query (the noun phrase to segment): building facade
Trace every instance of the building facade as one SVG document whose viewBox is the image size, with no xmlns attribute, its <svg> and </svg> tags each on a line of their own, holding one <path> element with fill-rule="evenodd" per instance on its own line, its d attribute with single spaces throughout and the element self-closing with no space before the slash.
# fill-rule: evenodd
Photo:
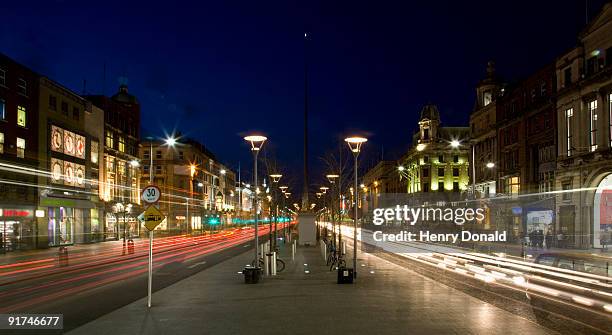
<svg viewBox="0 0 612 335">
<path fill-rule="evenodd" d="M 138 154 L 140 142 L 140 105 L 135 96 L 129 94 L 127 85 L 121 84 L 118 92 L 111 97 L 100 95 L 90 95 L 85 97 L 94 105 L 104 112 L 103 137 L 92 144 L 95 148 L 103 153 L 102 162 L 102 168 L 98 171 L 100 182 L 100 193 L 105 205 L 103 220 L 103 226 L 100 230 L 100 239 L 107 240 L 117 239 L 126 235 L 130 237 L 139 235 L 145 232 L 136 218 L 142 210 L 140 203 L 140 163 Z"/>
<path fill-rule="evenodd" d="M 556 111 L 558 135 L 556 189 L 561 191 L 556 200 L 556 227 L 559 234 L 559 242 L 561 246 L 581 248 L 601 247 L 602 238 L 612 230 L 612 65 L 612 4 L 607 3 L 599 14 L 583 31 L 579 36 L 579 42 L 577 46 L 559 57 L 556 62 L 556 72 L 558 89 Z"/>
<path fill-rule="evenodd" d="M 393 160 L 394 161 L 381 161 L 372 168 L 368 170 L 362 179 L 362 196 L 366 198 L 362 206 L 363 211 L 367 212 L 380 206 L 381 202 L 379 200 L 382 194 L 397 193 L 406 193 L 406 180 L 400 180 L 400 176 L 404 168 L 404 167 L 398 164 L 398 162 Z"/>
<path fill-rule="evenodd" d="M 157 229 L 170 232 L 188 232 L 215 229 L 225 224 L 231 223 L 237 200 L 235 192 L 235 173 L 223 165 L 216 161 L 216 157 L 202 144 L 194 140 L 186 138 L 180 138 L 172 147 L 164 141 L 156 140 L 148 140 L 143 143 L 140 156 L 142 164 L 142 184 L 146 185 L 150 183 L 152 173 L 153 184 L 161 188 L 162 196 L 160 203 L 160 208 L 166 215 L 167 219 L 159 225 Z"/>
<path fill-rule="evenodd" d="M 534 231 L 540 231 L 544 234 L 554 234 L 554 222 L 555 200 L 551 192 L 554 188 L 556 154 L 555 111 L 555 98 L 556 84 L 554 64 L 549 64 L 520 82 L 507 86 L 503 95 L 499 97 L 497 104 L 497 130 L 498 160 L 494 168 L 498 176 L 498 200 L 495 209 L 495 225 L 497 230 L 506 230 L 510 236 L 516 239 L 526 236 Z"/>
<path fill-rule="evenodd" d="M 467 190 L 469 179 L 468 171 L 469 165 L 468 157 L 469 147 L 468 143 L 469 137 L 469 127 L 442 127 L 438 109 L 435 105 L 427 105 L 422 109 L 419 121 L 419 131 L 413 135 L 412 148 L 398 161 L 401 168 L 401 178 L 406 181 L 406 193 L 417 193 L 424 199 L 428 198 L 427 193 L 440 192 L 453 192 L 458 194 Z"/>
<path fill-rule="evenodd" d="M 98 194 L 92 193 L 91 170 L 91 144 L 92 138 L 85 128 L 85 115 L 91 105 L 82 97 L 48 78 L 43 77 L 39 78 L 39 112 L 38 119 L 39 139 L 38 152 L 39 170 L 49 172 L 39 174 L 38 180 L 39 192 L 39 208 L 45 213 L 38 218 L 38 247 L 60 246 L 91 241 L 91 218 L 99 218 L 100 212 L 93 204 Z"/>
<path fill-rule="evenodd" d="M 38 229 L 35 215 L 38 203 L 37 175 L 39 166 L 38 161 L 38 100 L 38 75 L 29 69 L 0 53 L 0 252 L 14 250 L 35 248 L 37 244 L 37 235 Z"/>
<path fill-rule="evenodd" d="M 470 132 L 472 152 L 469 158 L 472 168 L 470 190 L 478 198 L 489 198 L 495 196 L 497 179 L 495 166 L 498 161 L 496 120 L 497 114 L 497 101 L 504 91 L 503 85 L 500 82 L 495 73 L 494 62 L 487 63 L 487 74 L 485 78 L 479 82 L 476 88 L 476 100 L 474 109 L 470 116 Z"/>
</svg>

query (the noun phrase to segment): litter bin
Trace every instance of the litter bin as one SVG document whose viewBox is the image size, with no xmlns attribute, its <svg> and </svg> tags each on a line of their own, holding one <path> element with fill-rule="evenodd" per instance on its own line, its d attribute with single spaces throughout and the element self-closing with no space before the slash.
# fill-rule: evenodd
<svg viewBox="0 0 612 335">
<path fill-rule="evenodd" d="M 246 285 L 247 284 L 254 284 L 258 283 L 261 276 L 262 269 L 258 267 L 245 267 L 242 272 L 244 276 Z"/>
<path fill-rule="evenodd" d="M 353 282 L 353 271 L 355 271 L 351 268 L 341 267 L 339 267 L 337 271 L 337 283 L 340 284 L 352 284 Z"/>
<path fill-rule="evenodd" d="M 58 255 L 59 265 L 60 267 L 64 267 L 69 265 L 68 248 L 64 246 L 60 246 L 58 250 Z"/>
</svg>

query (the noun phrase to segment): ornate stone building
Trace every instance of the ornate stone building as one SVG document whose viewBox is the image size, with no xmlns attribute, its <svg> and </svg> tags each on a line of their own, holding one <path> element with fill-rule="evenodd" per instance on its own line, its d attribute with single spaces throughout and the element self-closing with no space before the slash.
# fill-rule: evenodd
<svg viewBox="0 0 612 335">
<path fill-rule="evenodd" d="M 560 242 L 561 246 L 584 248 L 601 247 L 601 239 L 612 230 L 612 29 L 612 4 L 608 3 L 580 34 L 578 45 L 558 58 L 556 62 L 556 71 L 558 92 L 556 112 L 558 135 L 556 189 L 562 191 L 557 195 L 556 206 L 557 219 L 556 227 L 562 238 Z"/>
</svg>

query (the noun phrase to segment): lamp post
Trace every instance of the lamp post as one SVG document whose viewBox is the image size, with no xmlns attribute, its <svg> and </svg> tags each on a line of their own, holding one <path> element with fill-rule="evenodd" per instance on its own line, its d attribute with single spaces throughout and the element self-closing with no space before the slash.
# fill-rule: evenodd
<svg viewBox="0 0 612 335">
<path fill-rule="evenodd" d="M 274 240 L 273 245 L 274 243 L 274 248 L 276 248 L 277 238 L 277 233 L 278 211 L 278 200 L 276 197 L 276 192 L 274 187 L 275 185 L 277 186 L 279 182 L 282 177 L 282 174 L 275 173 L 277 174 L 271 174 L 270 176 L 272 183 L 272 198 L 275 206 L 274 225 L 274 235 L 273 233 Z"/>
<path fill-rule="evenodd" d="M 258 155 L 264 143 L 268 139 L 264 136 L 258 135 L 251 135 L 243 138 L 247 141 L 251 143 L 251 150 L 253 154 L 254 160 L 254 193 L 255 223 L 255 234 L 254 267 L 258 268 L 259 263 L 258 252 L 259 241 L 258 236 L 258 196 L 257 192 L 258 186 L 258 174 L 257 170 L 258 162 Z"/>
<path fill-rule="evenodd" d="M 336 220 L 338 217 L 335 208 L 336 197 L 336 180 L 340 176 L 336 174 L 329 174 L 325 176 L 332 187 L 331 190 L 331 201 L 330 205 L 332 225 L 333 233 L 334 243 L 336 243 Z M 341 226 L 338 225 L 338 246 L 341 247 L 341 242 L 340 238 L 341 234 Z"/>
<path fill-rule="evenodd" d="M 358 157 L 361 150 L 361 146 L 368 140 L 363 137 L 353 136 L 345 139 L 350 149 L 353 154 L 354 160 L 354 225 L 353 242 L 354 240 L 353 249 L 353 278 L 356 279 L 357 275 L 357 231 L 358 209 Z"/>
</svg>

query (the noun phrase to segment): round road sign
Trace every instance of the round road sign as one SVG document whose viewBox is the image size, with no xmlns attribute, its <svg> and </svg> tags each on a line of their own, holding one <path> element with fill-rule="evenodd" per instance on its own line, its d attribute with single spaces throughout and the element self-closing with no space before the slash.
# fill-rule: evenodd
<svg viewBox="0 0 612 335">
<path fill-rule="evenodd" d="M 142 191 L 141 199 L 145 202 L 151 204 L 158 202 L 161 196 L 161 192 L 159 188 L 158 187 L 153 185 L 150 185 L 145 187 Z"/>
</svg>

